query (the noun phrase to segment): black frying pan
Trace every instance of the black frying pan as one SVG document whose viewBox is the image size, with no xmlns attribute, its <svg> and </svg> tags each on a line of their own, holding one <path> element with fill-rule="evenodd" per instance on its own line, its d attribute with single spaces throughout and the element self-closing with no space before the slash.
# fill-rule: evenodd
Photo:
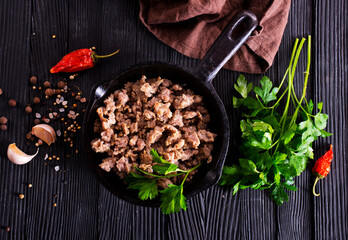
<svg viewBox="0 0 348 240">
<path fill-rule="evenodd" d="M 256 16 L 248 11 L 241 11 L 235 15 L 220 35 L 198 66 L 194 69 L 188 69 L 182 66 L 158 62 L 138 65 L 125 71 L 110 81 L 101 84 L 94 87 L 91 94 L 91 100 L 84 118 L 83 131 L 83 135 L 84 147 L 93 169 L 95 170 L 100 181 L 113 193 L 122 199 L 139 205 L 150 206 L 159 206 L 159 200 L 140 201 L 137 196 L 137 191 L 133 190 L 129 190 L 122 180 L 113 172 L 107 173 L 98 166 L 102 161 L 105 156 L 95 153 L 91 148 L 90 143 L 96 136 L 93 132 L 93 128 L 94 122 L 98 117 L 96 113 L 96 109 L 103 104 L 103 100 L 116 90 L 122 88 L 126 82 L 139 80 L 141 75 L 145 75 L 149 78 L 155 78 L 159 76 L 172 80 L 175 83 L 184 84 L 187 88 L 191 89 L 197 94 L 202 95 L 207 108 L 211 116 L 211 121 L 209 127 L 217 136 L 212 154 L 213 159 L 211 163 L 200 166 L 198 172 L 194 177 L 192 182 L 185 184 L 184 193 L 188 199 L 197 193 L 205 190 L 213 185 L 219 180 L 228 149 L 230 134 L 229 121 L 223 104 L 212 85 L 211 82 L 218 72 L 232 56 L 244 43 L 258 24 Z"/>
</svg>

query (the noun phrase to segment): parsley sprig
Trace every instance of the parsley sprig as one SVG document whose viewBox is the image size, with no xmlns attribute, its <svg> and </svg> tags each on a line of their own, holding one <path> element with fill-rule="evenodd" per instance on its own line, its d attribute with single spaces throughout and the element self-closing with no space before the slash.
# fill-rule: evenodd
<svg viewBox="0 0 348 240">
<path fill-rule="evenodd" d="M 252 83 L 248 83 L 243 75 L 240 75 L 234 87 L 241 96 L 240 98 L 233 97 L 233 104 L 236 109 L 242 106 L 247 110 L 243 113 L 243 118 L 240 122 L 240 127 L 242 134 L 241 152 L 244 156 L 239 159 L 239 163 L 231 166 L 224 166 L 223 173 L 219 185 L 233 185 L 233 195 L 240 189 L 250 188 L 263 190 L 269 189 L 271 197 L 279 206 L 289 199 L 285 189 L 296 191 L 297 189 L 294 183 L 294 177 L 298 176 L 305 170 L 309 158 L 313 159 L 312 143 L 319 137 L 326 137 L 332 135 L 324 130 L 327 124 L 328 116 L 322 112 L 323 103 L 317 103 L 318 112 L 314 115 L 314 105 L 312 99 L 308 102 L 306 98 L 306 92 L 310 67 L 311 45 L 311 39 L 309 35 L 308 42 L 307 66 L 304 76 L 302 95 L 298 98 L 295 93 L 294 80 L 297 64 L 305 39 L 295 41 L 289 65 L 279 86 L 275 88 L 269 78 L 265 76 L 260 81 L 262 87 L 253 87 Z M 279 90 L 287 80 L 287 86 L 281 94 Z M 290 108 L 294 109 L 293 115 L 289 115 Z M 255 98 L 249 96 L 253 89 Z"/>
<path fill-rule="evenodd" d="M 160 199 L 161 203 L 160 207 L 163 213 L 166 214 L 174 213 L 178 212 L 182 209 L 186 210 L 187 206 L 186 198 L 183 194 L 183 187 L 186 180 L 189 174 L 200 166 L 200 164 L 188 170 L 183 170 L 178 167 L 178 165 L 169 162 L 165 160 L 160 156 L 156 150 L 151 149 L 150 154 L 152 155 L 153 161 L 157 163 L 151 167 L 154 173 L 150 173 L 139 168 L 134 166 L 140 173 L 143 173 L 143 175 L 136 173 L 132 172 L 127 176 L 126 180 L 129 189 L 134 189 L 139 190 L 138 198 L 142 200 L 155 199 L 160 193 Z M 160 179 L 173 177 L 182 175 L 185 174 L 184 178 L 180 185 L 169 184 L 167 189 L 159 190 L 156 182 Z"/>
</svg>

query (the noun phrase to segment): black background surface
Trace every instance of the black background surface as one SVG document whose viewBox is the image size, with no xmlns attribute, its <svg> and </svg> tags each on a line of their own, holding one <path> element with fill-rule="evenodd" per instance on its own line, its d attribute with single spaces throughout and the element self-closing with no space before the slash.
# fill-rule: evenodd
<svg viewBox="0 0 348 240">
<path fill-rule="evenodd" d="M 25 134 L 30 131 L 34 117 L 24 113 L 24 106 L 33 99 L 37 92 L 30 89 L 29 77 L 36 74 L 41 85 L 46 80 L 56 83 L 67 75 L 52 75 L 48 71 L 65 53 L 81 48 L 96 46 L 100 54 L 122 49 L 117 56 L 83 73 L 72 83 L 80 86 L 83 93 L 87 94 L 95 83 L 109 80 L 122 70 L 134 64 L 152 61 L 165 61 L 189 67 L 195 67 L 199 61 L 184 56 L 162 43 L 146 30 L 138 18 L 139 6 L 137 1 L 93 0 L 60 1 L 56 0 L 13 0 L 0 2 L 0 86 L 5 92 L 0 98 L 0 114 L 9 118 L 8 131 L 0 133 L 0 226 L 11 227 L 10 233 L 0 229 L 0 239 L 196 239 L 348 239 L 347 217 L 348 197 L 347 137 L 348 69 L 347 48 L 348 4 L 346 0 L 324 1 L 315 0 L 305 1 L 296 0 L 292 2 L 288 22 L 279 51 L 270 70 L 265 74 L 278 84 L 288 64 L 295 37 L 312 35 L 313 52 L 308 96 L 316 102 L 324 101 L 324 110 L 330 117 L 327 130 L 335 135 L 326 139 L 321 139 L 314 144 L 316 158 L 323 154 L 328 143 L 332 143 L 335 149 L 332 171 L 317 187 L 322 196 L 316 198 L 311 193 L 313 181 L 311 173 L 312 161 L 304 173 L 295 180 L 299 191 L 290 193 L 290 201 L 279 208 L 270 199 L 266 191 L 244 190 L 233 196 L 231 190 L 216 186 L 190 199 L 187 211 L 167 216 L 162 215 L 158 208 L 149 208 L 132 205 L 114 196 L 97 181 L 91 169 L 85 164 L 80 141 L 75 141 L 80 152 L 76 154 L 60 140 L 50 148 L 42 147 L 39 156 L 26 166 L 16 166 L 7 160 L 6 149 L 9 142 L 14 142 L 26 152 L 34 152 L 36 148 L 26 146 Z M 230 118 L 232 139 L 228 158 L 232 159 L 238 147 L 240 113 L 234 110 L 232 104 L 233 85 L 240 73 L 222 70 L 217 76 L 213 83 L 224 103 Z M 301 86 L 302 76 L 306 63 L 304 50 L 299 63 L 295 84 Z M 61 160 L 44 165 L 44 153 L 61 155 Z M 245 74 L 247 78 L 257 84 L 262 75 Z M 17 108 L 7 108 L 8 98 L 16 98 Z M 56 164 L 68 172 L 56 172 L 53 168 Z M 23 201 L 18 198 L 18 193 L 25 193 Z M 33 111 L 45 112 L 40 107 Z M 71 158 L 63 157 L 68 153 L 72 154 Z M 62 127 L 62 123 L 57 123 L 56 127 Z M 32 182 L 32 189 L 26 186 Z M 58 207 L 52 207 L 55 201 Z"/>
</svg>

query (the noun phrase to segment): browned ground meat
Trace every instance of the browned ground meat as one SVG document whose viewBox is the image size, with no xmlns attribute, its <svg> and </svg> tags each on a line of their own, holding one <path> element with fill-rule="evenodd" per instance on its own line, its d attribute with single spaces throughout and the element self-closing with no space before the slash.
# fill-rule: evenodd
<svg viewBox="0 0 348 240">
<path fill-rule="evenodd" d="M 114 170 L 119 177 L 123 178 L 130 172 L 136 172 L 134 165 L 145 171 L 152 172 L 153 161 L 149 151 L 153 148 L 166 160 L 177 165 L 183 170 L 191 168 L 203 162 L 211 163 L 211 153 L 216 134 L 210 132 L 207 126 L 210 120 L 210 116 L 204 105 L 203 96 L 195 95 L 193 91 L 178 84 L 173 84 L 170 80 L 161 78 L 147 79 L 144 75 L 139 81 L 126 83 L 123 89 L 116 91 L 104 100 L 104 105 L 96 109 L 99 117 L 95 122 L 94 131 L 100 135 L 91 142 L 93 150 L 100 153 L 107 153 L 107 156 L 99 166 L 106 171 Z M 182 178 L 176 177 L 158 180 L 158 185 L 164 189 L 171 183 L 176 184 Z M 190 181 L 196 170 L 190 174 L 186 181 Z"/>
</svg>

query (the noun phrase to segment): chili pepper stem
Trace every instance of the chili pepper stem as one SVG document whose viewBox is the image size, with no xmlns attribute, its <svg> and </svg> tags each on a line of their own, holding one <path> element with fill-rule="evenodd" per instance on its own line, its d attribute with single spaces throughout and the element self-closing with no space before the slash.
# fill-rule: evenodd
<svg viewBox="0 0 348 240">
<path fill-rule="evenodd" d="M 318 177 L 316 177 L 313 187 L 313 195 L 317 197 L 321 194 L 320 193 L 316 193 L 315 191 L 315 187 L 317 183 L 320 178 Z"/>
<path fill-rule="evenodd" d="M 118 53 L 119 52 L 119 48 L 118 50 L 110 54 L 106 55 L 98 55 L 94 53 L 96 52 L 93 52 L 93 56 L 95 59 L 106 58 L 110 57 Z"/>
</svg>

